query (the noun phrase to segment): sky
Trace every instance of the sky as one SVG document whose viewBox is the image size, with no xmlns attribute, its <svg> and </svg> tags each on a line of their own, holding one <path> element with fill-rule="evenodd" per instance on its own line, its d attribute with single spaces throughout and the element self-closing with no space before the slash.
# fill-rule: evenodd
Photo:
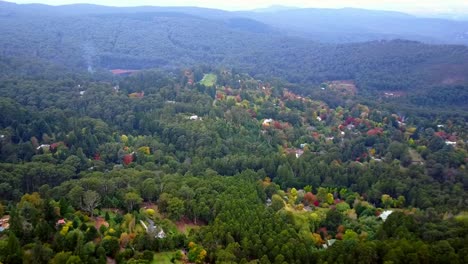
<svg viewBox="0 0 468 264">
<path fill-rule="evenodd" d="M 88 3 L 112 6 L 139 6 L 143 5 L 160 6 L 194 6 L 205 7 L 229 10 L 248 10 L 276 5 L 300 7 L 331 8 L 337 8 L 350 7 L 383 10 L 401 11 L 416 14 L 458 13 L 464 14 L 468 14 L 468 0 L 367 0 L 290 0 L 286 1 L 270 0 L 236 0 L 232 1 L 220 0 L 159 0 L 155 1 L 147 0 L 96 0 L 98 1 L 85 0 L 9 0 L 18 3 L 42 3 L 52 5 L 59 5 L 77 3 Z"/>
</svg>

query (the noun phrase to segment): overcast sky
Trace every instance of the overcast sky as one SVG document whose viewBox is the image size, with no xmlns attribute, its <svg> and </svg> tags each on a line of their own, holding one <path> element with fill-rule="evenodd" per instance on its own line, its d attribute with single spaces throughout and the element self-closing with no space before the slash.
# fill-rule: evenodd
<svg viewBox="0 0 468 264">
<path fill-rule="evenodd" d="M 76 3 L 89 3 L 113 6 L 137 6 L 141 5 L 164 6 L 194 6 L 215 8 L 229 10 L 245 10 L 270 6 L 273 5 L 278 5 L 302 7 L 311 7 L 334 8 L 351 7 L 372 9 L 401 11 L 413 13 L 464 13 L 468 14 L 468 0 L 373 0 L 290 0 L 286 1 L 270 0 L 232 0 L 234 1 L 224 0 L 160 0 L 156 1 L 146 0 L 99 0 L 95 1 L 83 0 L 16 0 L 15 3 L 41 3 L 53 5 L 58 5 Z"/>
</svg>

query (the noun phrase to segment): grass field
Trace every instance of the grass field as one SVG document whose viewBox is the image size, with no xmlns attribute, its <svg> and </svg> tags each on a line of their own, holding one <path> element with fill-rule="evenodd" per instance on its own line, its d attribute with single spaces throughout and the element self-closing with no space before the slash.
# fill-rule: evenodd
<svg viewBox="0 0 468 264">
<path fill-rule="evenodd" d="M 165 252 L 157 253 L 155 254 L 153 259 L 152 264 L 172 264 L 171 259 L 173 256 L 177 251 L 173 251 L 169 252 Z M 183 262 L 177 261 L 174 263 L 181 263 Z"/>
<path fill-rule="evenodd" d="M 204 74 L 204 76 L 202 80 L 201 79 L 200 84 L 202 84 L 208 87 L 213 86 L 214 86 L 217 80 L 217 76 L 214 74 Z"/>
</svg>

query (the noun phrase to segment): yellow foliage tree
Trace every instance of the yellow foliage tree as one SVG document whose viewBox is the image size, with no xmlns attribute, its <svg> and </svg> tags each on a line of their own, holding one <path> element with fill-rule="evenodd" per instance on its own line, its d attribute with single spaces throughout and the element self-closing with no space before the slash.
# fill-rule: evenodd
<svg viewBox="0 0 468 264">
<path fill-rule="evenodd" d="M 320 235 L 321 234 L 313 233 L 312 234 L 312 238 L 314 242 L 315 245 L 318 246 L 322 246 L 320 245 L 324 244 L 324 242 Z"/>
<path fill-rule="evenodd" d="M 121 135 L 120 139 L 122 143 L 124 143 L 126 146 L 128 143 L 128 136 L 124 135 Z"/>
<path fill-rule="evenodd" d="M 43 201 L 41 198 L 39 193 L 35 192 L 31 194 L 27 194 L 23 195 L 18 205 L 18 208 L 22 208 L 26 202 L 30 203 L 31 204 L 36 208 L 38 208 L 42 207 L 43 203 Z"/>
<path fill-rule="evenodd" d="M 146 155 L 149 155 L 150 153 L 150 148 L 147 146 L 143 146 L 139 148 L 138 147 L 138 151 Z"/>
</svg>

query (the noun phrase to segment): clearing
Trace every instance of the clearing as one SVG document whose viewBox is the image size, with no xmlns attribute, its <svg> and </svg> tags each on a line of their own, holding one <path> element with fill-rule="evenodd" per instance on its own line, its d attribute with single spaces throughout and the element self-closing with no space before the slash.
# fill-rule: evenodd
<svg viewBox="0 0 468 264">
<path fill-rule="evenodd" d="M 209 73 L 211 74 L 204 74 L 204 76 L 200 83 L 201 84 L 207 87 L 214 86 L 217 80 L 217 76 L 215 74 Z"/>
<path fill-rule="evenodd" d="M 329 89 L 339 95 L 344 96 L 355 96 L 357 89 L 355 84 L 354 81 L 350 80 L 335 80 L 326 83 Z"/>
<path fill-rule="evenodd" d="M 192 221 L 186 218 L 184 218 L 176 222 L 176 224 L 178 231 L 182 233 L 188 235 L 191 229 L 197 229 L 204 225 L 205 224 L 201 221 L 197 221 L 198 223 L 196 224 Z"/>
<path fill-rule="evenodd" d="M 152 262 L 150 263 L 153 264 L 172 264 L 171 259 L 177 251 L 172 251 L 168 252 L 162 252 L 154 254 L 154 257 Z M 182 262 L 177 260 L 173 263 L 182 263 Z"/>
</svg>

